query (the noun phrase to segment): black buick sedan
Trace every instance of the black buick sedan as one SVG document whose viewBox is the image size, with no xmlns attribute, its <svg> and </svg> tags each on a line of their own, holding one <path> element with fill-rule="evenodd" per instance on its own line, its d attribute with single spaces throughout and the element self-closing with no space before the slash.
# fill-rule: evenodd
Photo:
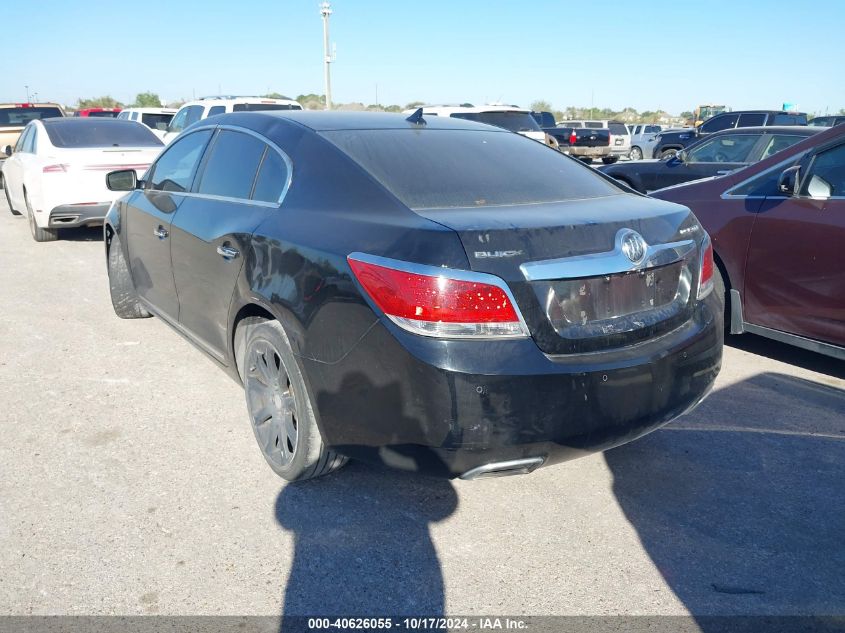
<svg viewBox="0 0 845 633">
<path fill-rule="evenodd" d="M 296 480 L 328 473 L 352 457 L 442 476 L 467 478 L 520 473 L 632 440 L 693 408 L 708 393 L 719 369 L 722 349 L 722 298 L 714 291 L 711 241 L 688 208 L 631 194 L 588 167 L 530 139 L 478 123 L 452 118 L 373 114 L 296 112 L 288 113 L 238 113 L 212 118 L 187 130 L 162 153 L 141 181 L 131 170 L 108 174 L 110 187 L 130 192 L 111 207 L 104 227 L 113 308 L 123 319 L 158 315 L 244 385 L 251 426 L 267 462 L 283 479 Z"/>
<path fill-rule="evenodd" d="M 698 142 L 666 159 L 634 161 L 599 167 L 599 170 L 642 193 L 646 193 L 670 186 L 704 178 L 724 175 L 732 171 L 767 158 L 825 129 L 803 126 L 762 126 L 726 130 L 708 135 Z"/>
</svg>

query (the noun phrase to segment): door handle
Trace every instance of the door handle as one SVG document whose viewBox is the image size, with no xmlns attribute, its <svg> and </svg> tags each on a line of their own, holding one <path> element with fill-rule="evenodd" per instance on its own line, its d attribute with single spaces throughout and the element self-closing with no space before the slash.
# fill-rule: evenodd
<svg viewBox="0 0 845 633">
<path fill-rule="evenodd" d="M 168 237 L 169 233 L 168 232 L 164 227 L 160 226 L 158 226 L 154 231 L 154 235 L 160 239 L 164 239 Z"/>
<path fill-rule="evenodd" d="M 239 250 L 235 249 L 235 248 L 225 244 L 217 247 L 217 253 L 226 259 L 233 259 L 239 256 Z"/>
</svg>

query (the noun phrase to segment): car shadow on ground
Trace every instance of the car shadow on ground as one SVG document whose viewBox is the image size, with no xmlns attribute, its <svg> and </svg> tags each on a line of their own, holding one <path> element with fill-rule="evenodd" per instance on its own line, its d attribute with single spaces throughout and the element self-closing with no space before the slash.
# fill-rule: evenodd
<svg viewBox="0 0 845 633">
<path fill-rule="evenodd" d="M 97 226 L 95 227 L 84 227 L 68 229 L 59 229 L 59 240 L 64 241 L 78 242 L 103 241 L 103 226 Z"/>
<path fill-rule="evenodd" d="M 604 455 L 614 478 L 613 490 L 621 507 L 664 580 L 706 632 L 725 625 L 702 616 L 713 615 L 816 615 L 845 613 L 845 546 L 845 390 L 776 373 L 764 373 L 714 392 L 695 412 L 636 442 L 609 451 Z"/>
<path fill-rule="evenodd" d="M 449 481 L 351 462 L 339 472 L 313 480 L 286 485 L 277 497 L 275 516 L 281 527 L 294 533 L 294 553 L 283 601 L 282 615 L 341 616 L 385 614 L 396 615 L 443 615 L 445 595 L 441 568 L 429 531 L 429 524 L 445 519 L 457 508 L 457 494 Z"/>
<path fill-rule="evenodd" d="M 845 362 L 819 353 L 806 350 L 784 343 L 763 337 L 749 334 L 734 336 L 727 336 L 725 340 L 726 345 L 754 354 L 763 356 L 819 373 L 825 374 L 836 378 L 845 379 Z"/>
</svg>

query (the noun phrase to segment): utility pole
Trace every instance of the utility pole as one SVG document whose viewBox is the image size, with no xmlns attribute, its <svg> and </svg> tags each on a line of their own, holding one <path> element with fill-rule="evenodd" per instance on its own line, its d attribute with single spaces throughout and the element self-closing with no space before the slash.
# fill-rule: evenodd
<svg viewBox="0 0 845 633">
<path fill-rule="evenodd" d="M 27 103 L 30 103 L 30 99 L 29 86 L 27 85 L 25 85 Z"/>
<path fill-rule="evenodd" d="M 328 1 L 324 1 L 320 6 L 320 11 L 323 21 L 324 43 L 324 62 L 326 110 L 332 110 L 330 64 L 332 63 L 332 59 L 329 44 L 329 18 L 332 13 L 331 5 Z"/>
</svg>

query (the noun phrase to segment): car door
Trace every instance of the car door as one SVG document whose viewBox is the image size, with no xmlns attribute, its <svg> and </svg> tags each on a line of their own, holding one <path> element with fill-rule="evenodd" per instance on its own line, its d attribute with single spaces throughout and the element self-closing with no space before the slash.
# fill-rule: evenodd
<svg viewBox="0 0 845 633">
<path fill-rule="evenodd" d="M 171 264 L 170 232 L 172 220 L 186 200 L 185 193 L 190 191 L 199 163 L 214 130 L 204 129 L 189 134 L 177 140 L 162 153 L 151 168 L 143 189 L 132 194 L 126 203 L 124 228 L 131 272 L 136 291 L 140 297 L 151 305 L 160 315 L 173 321 L 178 321 L 178 302 Z"/>
<path fill-rule="evenodd" d="M 222 128 L 217 130 L 204 159 L 192 194 L 181 207 L 173 222 L 171 250 L 175 283 L 180 305 L 180 323 L 204 348 L 222 361 L 228 346 L 227 336 L 229 308 L 239 273 L 250 248 L 252 235 L 260 223 L 277 208 L 289 174 L 288 162 L 279 150 L 270 146 L 263 138 L 244 130 Z"/>
<path fill-rule="evenodd" d="M 752 231 L 747 260 L 744 305 L 746 322 L 841 346 L 845 344 L 845 224 L 845 142 L 837 145 L 825 147 L 801 161 L 799 190 L 796 195 L 789 197 L 777 194 L 767 196 L 757 215 Z"/>
<path fill-rule="evenodd" d="M 32 124 L 25 126 L 14 147 L 12 155 L 4 160 L 3 168 L 4 184 L 13 207 L 20 212 L 24 212 L 24 207 L 22 191 L 23 168 L 22 161 L 24 157 L 24 147 L 31 135 L 33 126 Z"/>
</svg>

